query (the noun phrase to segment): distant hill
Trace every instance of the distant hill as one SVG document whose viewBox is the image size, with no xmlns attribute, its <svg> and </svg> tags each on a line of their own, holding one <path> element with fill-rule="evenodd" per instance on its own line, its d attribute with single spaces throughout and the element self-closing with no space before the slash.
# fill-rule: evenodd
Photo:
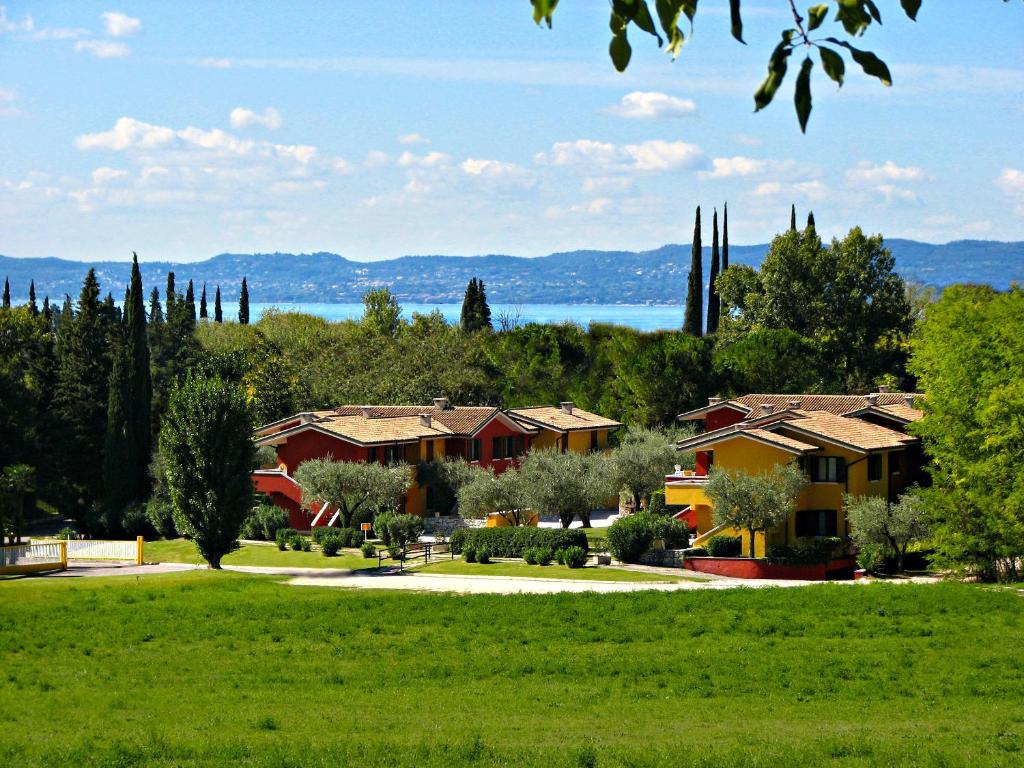
<svg viewBox="0 0 1024 768">
<path fill-rule="evenodd" d="M 436 255 L 410 256 L 378 262 L 356 262 L 331 253 L 295 254 L 221 254 L 204 261 L 190 263 L 142 262 L 143 278 L 147 293 L 154 284 L 163 291 L 167 271 L 173 269 L 182 291 L 190 278 L 195 281 L 197 298 L 204 281 L 212 303 L 214 285 L 220 285 L 226 305 L 235 303 L 242 276 L 246 275 L 253 303 L 319 302 L 330 303 L 358 302 L 369 288 L 388 286 L 402 302 L 459 303 L 468 280 L 476 275 L 484 280 L 492 304 L 680 304 L 683 300 L 690 259 L 690 245 L 669 244 L 651 251 L 574 251 L 533 258 L 492 255 L 465 257 Z M 1004 289 L 1013 281 L 1024 281 L 1024 242 L 957 241 L 942 245 L 895 239 L 886 241 L 896 258 L 898 271 L 909 280 L 941 287 L 960 282 L 985 283 Z M 123 262 L 79 262 L 53 258 L 17 258 L 0 256 L 0 277 L 9 276 L 15 301 L 26 295 L 30 279 L 34 279 L 40 301 L 45 294 L 58 301 L 66 293 L 76 297 L 88 267 L 96 268 L 102 287 L 120 298 L 128 281 L 130 264 Z M 730 263 L 760 264 L 768 245 L 731 246 Z M 705 248 L 705 277 L 710 252 Z"/>
</svg>

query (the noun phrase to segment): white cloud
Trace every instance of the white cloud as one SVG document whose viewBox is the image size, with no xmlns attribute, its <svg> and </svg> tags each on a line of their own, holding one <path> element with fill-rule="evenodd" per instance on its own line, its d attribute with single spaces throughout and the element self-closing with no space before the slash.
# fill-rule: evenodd
<svg viewBox="0 0 1024 768">
<path fill-rule="evenodd" d="M 91 177 L 94 184 L 99 185 L 103 185 L 115 180 L 129 176 L 128 172 L 124 170 L 116 169 L 108 167 L 99 167 L 92 172 Z"/>
<path fill-rule="evenodd" d="M 1024 216 L 1024 171 L 1008 167 L 1003 169 L 999 176 L 994 183 L 1015 205 L 1014 213 L 1020 216 Z"/>
<path fill-rule="evenodd" d="M 100 14 L 104 21 L 106 34 L 115 37 L 123 37 L 135 35 L 141 30 L 142 24 L 140 19 L 131 17 L 123 13 L 114 11 L 110 11 Z"/>
<path fill-rule="evenodd" d="M 582 191 L 586 194 L 601 194 L 622 193 L 627 191 L 633 186 L 633 182 L 630 178 L 621 176 L 601 176 L 599 177 L 587 177 L 583 179 L 581 186 Z"/>
<path fill-rule="evenodd" d="M 861 161 L 857 166 L 846 171 L 846 178 L 852 183 L 877 184 L 888 182 L 897 182 L 920 181 L 925 179 L 926 175 L 922 169 L 917 167 L 901 167 L 891 161 L 887 161 L 880 165 L 865 161 Z"/>
<path fill-rule="evenodd" d="M 695 145 L 679 141 L 651 140 L 635 144 L 617 145 L 611 143 L 583 139 L 570 142 L 559 142 L 553 145 L 550 153 L 538 153 L 534 158 L 537 163 L 559 166 L 580 165 L 629 171 L 658 172 L 697 167 L 705 163 L 704 152 Z"/>
<path fill-rule="evenodd" d="M 0 88 L 0 102 L 10 102 L 16 100 L 16 91 L 12 89 Z"/>
<path fill-rule="evenodd" d="M 196 65 L 204 68 L 223 69 L 232 69 L 233 63 L 230 59 L 224 58 L 205 58 L 197 61 Z"/>
<path fill-rule="evenodd" d="M 886 203 L 903 202 L 918 202 L 918 196 L 914 191 L 891 184 L 882 184 L 875 187 L 875 190 L 882 195 Z"/>
<path fill-rule="evenodd" d="M 429 143 L 429 140 L 420 134 L 415 132 L 413 133 L 405 134 L 398 137 L 399 143 L 406 145 L 412 145 L 425 144 Z"/>
<path fill-rule="evenodd" d="M 0 6 L 0 33 L 24 33 L 31 32 L 34 28 L 34 23 L 31 15 L 26 14 L 21 22 L 16 22 L 7 18 L 6 6 Z"/>
<path fill-rule="evenodd" d="M 769 201 L 782 200 L 786 201 L 799 200 L 812 201 L 816 202 L 826 199 L 830 193 L 828 188 L 822 181 L 814 179 L 805 181 L 784 183 L 775 181 L 769 182 L 763 182 L 757 185 L 753 191 L 754 197 L 765 199 Z"/>
<path fill-rule="evenodd" d="M 243 107 L 237 107 L 230 112 L 230 123 L 233 128 L 239 129 L 257 125 L 272 130 L 278 129 L 282 123 L 281 116 L 277 109 L 270 107 L 265 108 L 261 114 Z"/>
<path fill-rule="evenodd" d="M 696 105 L 692 100 L 671 96 L 662 92 L 634 91 L 623 96 L 618 105 L 608 108 L 608 112 L 624 118 L 635 119 L 646 119 L 673 118 L 691 116 L 696 113 Z"/>
<path fill-rule="evenodd" d="M 128 117 L 119 118 L 112 129 L 104 132 L 81 135 L 74 140 L 75 146 L 81 150 L 101 149 L 124 150 L 130 147 L 153 148 L 169 144 L 175 140 L 175 131 L 171 128 L 153 125 Z"/>
<path fill-rule="evenodd" d="M 768 168 L 768 161 L 741 156 L 736 156 L 729 158 L 712 158 L 712 170 L 700 172 L 699 177 L 707 179 L 712 178 L 716 179 L 757 175 L 764 173 Z"/>
<path fill-rule="evenodd" d="M 108 59 L 109 58 L 120 58 L 129 55 L 130 49 L 125 45 L 121 43 L 95 40 L 81 40 L 76 43 L 75 48 L 75 52 L 86 52 L 98 58 Z"/>
<path fill-rule="evenodd" d="M 402 167 L 435 167 L 450 163 L 451 157 L 445 153 L 433 151 L 421 156 L 405 150 L 398 158 L 397 164 Z"/>
<path fill-rule="evenodd" d="M 36 41 L 77 39 L 89 35 L 90 31 L 84 28 L 45 28 L 33 32 L 26 37 L 31 40 Z"/>
</svg>

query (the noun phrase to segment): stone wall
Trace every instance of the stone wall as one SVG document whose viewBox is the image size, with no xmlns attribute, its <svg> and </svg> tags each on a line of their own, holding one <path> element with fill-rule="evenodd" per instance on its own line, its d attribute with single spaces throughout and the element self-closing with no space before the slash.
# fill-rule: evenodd
<svg viewBox="0 0 1024 768">
<path fill-rule="evenodd" d="M 459 516 L 448 516 L 446 517 L 426 517 L 423 519 L 424 525 L 424 534 L 432 536 L 450 537 L 453 531 L 462 528 L 474 528 L 485 527 L 486 520 L 466 519 Z"/>
<path fill-rule="evenodd" d="M 646 565 L 664 567 L 677 567 L 682 568 L 684 559 L 683 552 L 686 550 L 680 549 L 667 549 L 663 550 L 648 550 L 640 559 L 640 563 Z"/>
</svg>

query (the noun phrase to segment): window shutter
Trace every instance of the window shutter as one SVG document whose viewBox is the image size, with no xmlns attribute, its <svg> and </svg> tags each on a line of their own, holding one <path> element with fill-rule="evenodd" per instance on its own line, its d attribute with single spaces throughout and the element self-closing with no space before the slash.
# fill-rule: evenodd
<svg viewBox="0 0 1024 768">
<path fill-rule="evenodd" d="M 841 458 L 837 458 L 836 462 L 837 464 L 837 469 L 836 476 L 837 482 L 846 482 L 847 478 L 847 465 L 845 459 Z"/>
</svg>

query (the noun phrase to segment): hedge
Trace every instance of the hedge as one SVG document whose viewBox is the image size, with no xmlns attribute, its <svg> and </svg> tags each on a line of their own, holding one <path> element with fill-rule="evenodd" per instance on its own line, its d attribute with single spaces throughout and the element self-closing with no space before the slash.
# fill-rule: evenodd
<svg viewBox="0 0 1024 768">
<path fill-rule="evenodd" d="M 709 538 L 706 547 L 709 555 L 713 557 L 736 558 L 741 556 L 742 552 L 742 541 L 741 537 L 737 537 L 725 535 L 717 535 Z"/>
<path fill-rule="evenodd" d="M 618 519 L 608 530 L 608 546 L 611 553 L 621 562 L 632 563 L 638 562 L 641 556 L 649 550 L 655 539 L 663 539 L 666 549 L 677 549 L 687 546 L 689 539 L 689 529 L 686 523 L 647 512 L 641 512 Z"/>
<path fill-rule="evenodd" d="M 470 546 L 476 549 L 486 548 L 491 557 L 522 557 L 525 550 L 531 548 L 547 548 L 553 552 L 575 546 L 587 550 L 587 538 L 583 529 L 564 529 L 525 527 L 499 527 L 495 528 L 456 529 L 450 537 L 450 545 L 454 554 L 461 554 L 465 546 Z"/>
</svg>

